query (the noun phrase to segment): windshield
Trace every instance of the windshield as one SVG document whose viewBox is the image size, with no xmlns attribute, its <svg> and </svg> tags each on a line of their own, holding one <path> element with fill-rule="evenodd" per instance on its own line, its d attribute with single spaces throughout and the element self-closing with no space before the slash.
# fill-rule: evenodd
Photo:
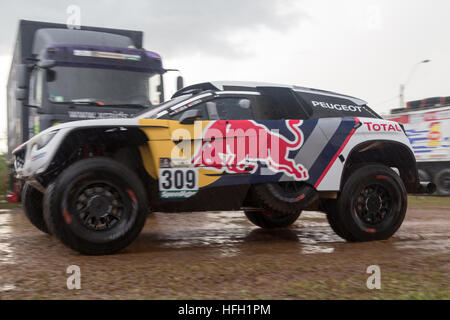
<svg viewBox="0 0 450 320">
<path fill-rule="evenodd" d="M 160 86 L 161 76 L 160 74 L 122 70 L 91 68 L 86 68 L 64 67 L 58 66 L 47 72 L 51 75 L 47 76 L 48 88 L 48 97 L 50 101 L 62 103 L 67 102 L 82 102 L 86 103 L 95 101 L 99 105 L 124 105 L 129 104 L 147 106 L 155 105 L 160 103 Z"/>
<path fill-rule="evenodd" d="M 159 114 L 163 112 L 167 109 L 177 104 L 189 99 L 189 98 L 193 96 L 192 94 L 185 94 L 172 99 L 164 103 L 163 103 L 149 111 L 146 111 L 148 110 L 142 112 L 136 116 L 137 118 L 146 119 L 153 119 L 157 118 Z"/>
</svg>

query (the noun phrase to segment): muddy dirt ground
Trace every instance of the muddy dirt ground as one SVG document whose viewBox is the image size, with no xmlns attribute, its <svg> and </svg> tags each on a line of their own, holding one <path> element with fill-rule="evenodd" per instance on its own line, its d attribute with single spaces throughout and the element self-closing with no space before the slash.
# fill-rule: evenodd
<svg viewBox="0 0 450 320">
<path fill-rule="evenodd" d="M 391 240 L 368 243 L 346 243 L 332 232 L 323 214 L 316 212 L 304 212 L 299 220 L 288 230 L 262 230 L 249 223 L 242 212 L 222 212 L 175 214 L 154 214 L 150 216 L 142 233 L 132 245 L 117 255 L 96 257 L 80 255 L 63 246 L 54 238 L 40 232 L 29 223 L 20 209 L 0 209 L 0 299 L 230 299 L 450 299 L 450 209 L 446 207 L 408 208 L 406 221 Z M 369 265 L 379 265 L 381 272 L 381 289 L 369 290 L 365 284 L 369 275 L 366 270 Z M 67 290 L 68 265 L 78 265 L 81 270 L 81 290 Z"/>
</svg>

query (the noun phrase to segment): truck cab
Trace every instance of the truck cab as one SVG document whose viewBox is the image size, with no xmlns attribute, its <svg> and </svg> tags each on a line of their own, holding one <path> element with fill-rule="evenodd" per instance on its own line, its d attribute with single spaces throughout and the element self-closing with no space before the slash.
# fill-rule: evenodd
<svg viewBox="0 0 450 320">
<path fill-rule="evenodd" d="M 68 29 L 67 25 L 21 20 L 8 83 L 8 151 L 10 156 L 12 150 L 38 133 L 56 124 L 77 120 L 107 118 L 128 118 L 164 101 L 164 81 L 163 76 L 167 70 L 163 68 L 160 54 L 142 49 L 142 31 L 135 31 L 89 27 L 83 27 L 79 30 Z M 178 84 L 182 87 L 182 80 L 178 79 Z"/>
</svg>

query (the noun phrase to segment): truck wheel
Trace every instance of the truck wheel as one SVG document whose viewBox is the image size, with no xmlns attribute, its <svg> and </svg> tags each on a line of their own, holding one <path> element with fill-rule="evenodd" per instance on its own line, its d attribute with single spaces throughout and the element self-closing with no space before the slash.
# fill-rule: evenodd
<svg viewBox="0 0 450 320">
<path fill-rule="evenodd" d="M 267 229 L 280 228 L 284 228 L 289 226 L 293 224 L 299 217 L 301 212 L 290 214 L 285 214 L 276 212 L 260 211 L 245 211 L 244 213 L 250 222 L 259 227 Z"/>
<path fill-rule="evenodd" d="M 82 160 L 73 164 L 63 171 L 60 175 L 48 188 L 44 197 L 44 216 L 51 232 L 67 246 L 83 254 L 95 255 L 110 254 L 122 249 L 129 245 L 138 235 L 144 226 L 147 215 L 147 202 L 145 190 L 138 176 L 132 171 L 120 163 L 108 158 L 97 157 Z"/>
<path fill-rule="evenodd" d="M 30 185 L 27 182 L 22 190 L 22 203 L 25 214 L 31 224 L 41 231 L 48 234 L 50 233 L 44 220 L 43 213 L 43 194 L 35 188 Z"/>
<path fill-rule="evenodd" d="M 435 177 L 435 181 L 437 193 L 440 195 L 450 195 L 450 169 L 441 169 Z"/>
<path fill-rule="evenodd" d="M 363 241 L 382 240 L 390 238 L 398 229 L 403 221 L 406 213 L 407 201 L 406 189 L 400 177 L 391 169 L 382 165 L 366 165 L 353 172 L 345 183 L 334 209 L 328 213 L 328 218 L 330 225 L 337 234 L 348 241 Z"/>
<path fill-rule="evenodd" d="M 257 204 L 269 212 L 278 212 L 284 214 L 293 214 L 300 213 L 310 202 L 316 198 L 316 194 L 312 187 L 303 182 L 293 181 L 286 181 L 284 182 L 275 182 L 252 185 L 251 192 L 252 195 Z"/>
<path fill-rule="evenodd" d="M 431 182 L 431 180 L 430 176 L 427 172 L 427 171 L 420 169 L 418 169 L 419 180 L 422 182 Z"/>
</svg>

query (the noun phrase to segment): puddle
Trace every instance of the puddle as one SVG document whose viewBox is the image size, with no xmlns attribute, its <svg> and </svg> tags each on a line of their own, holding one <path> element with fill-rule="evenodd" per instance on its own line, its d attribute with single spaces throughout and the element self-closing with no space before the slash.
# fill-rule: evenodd
<svg viewBox="0 0 450 320">
<path fill-rule="evenodd" d="M 334 248 L 333 247 L 318 245 L 304 245 L 303 247 L 302 245 L 301 253 L 304 254 L 308 254 L 327 253 L 332 253 L 334 252 Z"/>
<path fill-rule="evenodd" d="M 219 256 L 223 258 L 232 257 L 238 256 L 241 252 L 238 248 L 234 247 L 225 247 L 219 249 Z"/>
<path fill-rule="evenodd" d="M 236 212 L 213 212 L 199 213 L 204 215 L 206 217 L 201 224 L 201 226 L 208 229 L 225 228 L 231 228 L 242 227 L 242 223 L 247 220 L 243 212 L 238 211 Z"/>
<path fill-rule="evenodd" d="M 2 214 L 0 217 L 0 264 L 15 264 L 15 258 L 14 251 L 10 243 L 13 236 L 13 231 L 11 227 L 12 218 L 11 214 Z"/>
<path fill-rule="evenodd" d="M 325 218 L 326 220 L 326 214 L 321 212 L 313 211 L 303 211 L 300 216 L 300 219 L 304 218 L 309 219 L 321 219 Z"/>
<path fill-rule="evenodd" d="M 16 289 L 16 286 L 13 284 L 7 284 L 0 286 L 0 292 L 4 292 L 9 291 Z"/>
<path fill-rule="evenodd" d="M 260 253 L 272 249 L 272 245 L 276 245 L 278 250 L 295 253 L 300 248 L 292 243 L 300 244 L 301 253 L 307 254 L 318 253 L 329 254 L 334 252 L 333 244 L 343 242 L 341 238 L 334 234 L 325 222 L 305 221 L 299 221 L 292 227 L 288 229 L 264 229 L 256 227 L 247 222 L 238 224 L 227 221 L 242 216 L 238 214 L 233 214 L 234 218 L 220 213 L 192 214 L 192 217 L 182 230 L 175 226 L 175 230 L 169 230 L 172 226 L 165 226 L 160 220 L 157 227 L 150 230 L 146 228 L 137 241 L 132 251 L 139 250 L 143 248 L 147 251 L 153 249 L 186 249 L 201 248 L 212 249 L 209 253 L 221 257 L 233 257 L 242 254 Z"/>
</svg>

